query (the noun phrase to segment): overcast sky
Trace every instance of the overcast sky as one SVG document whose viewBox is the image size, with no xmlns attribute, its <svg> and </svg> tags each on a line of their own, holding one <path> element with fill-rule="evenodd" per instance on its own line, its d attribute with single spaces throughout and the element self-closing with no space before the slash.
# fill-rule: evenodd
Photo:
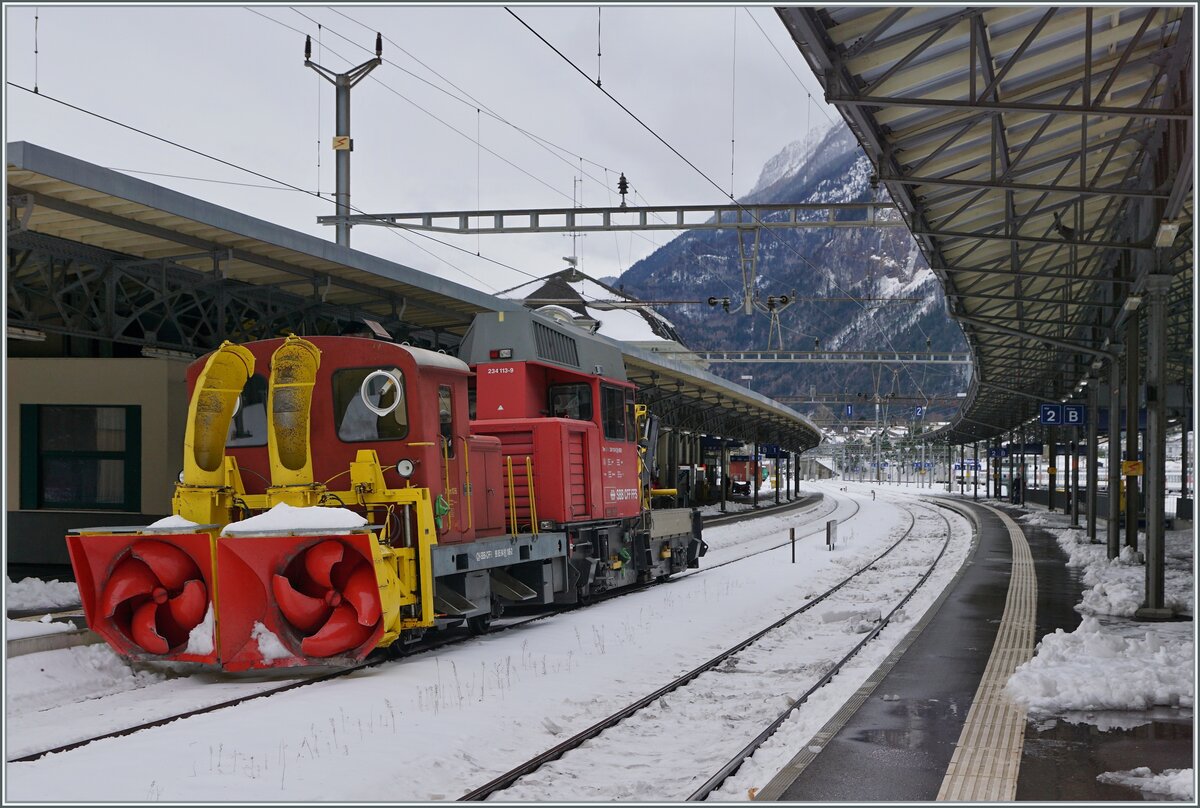
<svg viewBox="0 0 1200 808">
<path fill-rule="evenodd" d="M 128 7 L 39 5 L 35 39 L 35 6 L 5 7 L 6 81 L 42 92 L 44 99 L 6 85 L 6 141 L 28 141 L 286 226 L 333 239 L 334 232 L 314 219 L 334 212 L 332 202 L 271 185 L 262 179 L 55 103 L 58 99 L 309 191 L 333 192 L 334 89 L 303 65 L 304 34 L 314 37 L 314 60 L 339 72 L 372 57 L 376 29 L 384 35 L 384 63 L 353 90 L 352 206 L 365 212 L 549 207 L 617 204 L 616 179 L 623 170 L 638 195 L 629 204 L 718 204 L 731 188 L 739 196 L 751 190 L 765 161 L 810 128 L 828 127 L 830 113 L 819 98 L 819 86 L 771 7 L 513 7 L 516 13 L 638 116 L 721 187 L 717 190 L 500 7 L 312 6 Z M 491 292 L 561 269 L 574 248 L 564 235 L 436 236 L 470 252 L 464 253 L 414 234 L 358 226 L 351 246 Z M 575 248 L 584 270 L 595 277 L 618 274 L 674 234 L 618 234 L 581 236 Z M 516 268 L 517 272 L 474 256 L 480 253 Z M 561 147 L 546 147 L 516 128 Z"/>
</svg>

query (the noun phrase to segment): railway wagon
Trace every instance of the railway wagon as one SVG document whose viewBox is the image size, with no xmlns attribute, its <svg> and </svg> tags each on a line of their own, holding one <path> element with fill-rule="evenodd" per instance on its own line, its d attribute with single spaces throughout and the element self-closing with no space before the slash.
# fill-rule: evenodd
<svg viewBox="0 0 1200 808">
<path fill-rule="evenodd" d="M 173 516 L 152 525 L 72 531 L 66 539 L 88 622 L 118 653 L 131 658 L 193 662 L 233 671 L 284 666 L 349 664 L 380 648 L 399 649 L 433 629 L 463 625 L 478 634 L 510 604 L 586 603 L 593 595 L 696 567 L 704 549 L 698 513 L 689 509 L 650 510 L 649 473 L 656 419 L 635 401 L 619 349 L 530 312 L 478 315 L 457 357 L 382 340 L 343 336 L 271 339 L 238 346 L 228 343 L 189 366 L 185 461 L 173 499 Z"/>
</svg>

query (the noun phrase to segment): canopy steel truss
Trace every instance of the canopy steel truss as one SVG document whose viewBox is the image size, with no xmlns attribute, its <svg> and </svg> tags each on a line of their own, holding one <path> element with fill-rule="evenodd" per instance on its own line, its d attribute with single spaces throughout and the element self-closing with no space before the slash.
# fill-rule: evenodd
<svg viewBox="0 0 1200 808">
<path fill-rule="evenodd" d="M 1080 381 L 1117 356 L 1151 273 L 1173 277 L 1166 297 L 1167 373 L 1190 377 L 1192 320 L 1192 92 L 1193 10 L 1187 7 L 858 7 L 778 8 L 778 15 L 865 151 L 945 288 L 950 312 L 962 324 L 976 362 L 975 380 L 961 415 L 950 428 L 951 441 L 974 441 L 1014 428 L 1030 416 L 1030 405 L 1014 389 L 1055 401 L 1076 393 Z"/>
<path fill-rule="evenodd" d="M 198 355 L 214 348 L 227 338 L 239 342 L 278 336 L 285 333 L 318 334 L 340 333 L 349 323 L 360 324 L 366 319 L 377 321 L 396 336 L 431 344 L 437 339 L 433 332 L 415 336 L 403 320 L 403 301 L 393 301 L 390 316 L 381 313 L 376 299 L 370 309 L 324 302 L 326 287 L 318 279 L 296 284 L 252 285 L 224 278 L 221 272 L 222 252 L 212 253 L 212 271 L 202 272 L 169 259 L 144 260 L 34 232 L 16 232 L 8 235 L 7 302 L 8 325 L 71 336 L 169 349 Z"/>
</svg>

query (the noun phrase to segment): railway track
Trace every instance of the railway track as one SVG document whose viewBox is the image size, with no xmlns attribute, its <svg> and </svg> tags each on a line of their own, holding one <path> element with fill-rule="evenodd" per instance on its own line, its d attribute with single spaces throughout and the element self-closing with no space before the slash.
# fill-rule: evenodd
<svg viewBox="0 0 1200 808">
<path fill-rule="evenodd" d="M 186 711 L 173 713 L 109 731 L 71 740 L 11 758 L 8 762 L 30 762 L 50 754 L 69 751 L 96 741 L 127 736 L 181 719 L 213 712 L 254 700 L 339 678 L 395 660 L 397 655 L 378 654 L 352 666 L 272 683 L 260 683 L 249 692 Z M 99 637 L 85 628 L 73 632 L 61 632 L 27 639 L 42 641 L 43 645 L 26 653 L 50 650 L 95 642 L 89 638 Z M 410 648 L 403 656 L 422 654 L 470 640 L 471 636 L 456 633 L 437 637 Z M 752 512 L 724 515 L 724 520 L 735 521 L 771 515 L 778 515 L 812 506 L 814 500 L 801 500 L 785 505 Z M 507 622 L 493 624 L 492 633 L 518 628 L 554 615 L 553 610 Z M 733 559 L 712 565 L 709 569 L 730 564 L 778 548 L 781 544 L 777 542 Z M 644 584 L 597 596 L 594 603 L 642 590 L 655 584 Z M 77 609 L 60 613 L 63 617 L 77 618 Z M 704 568 L 676 576 L 672 580 L 703 572 Z M 12 651 L 15 640 L 8 643 L 9 655 L 13 656 Z M 852 517 L 858 510 L 857 502 L 850 500 L 855 507 Z M 819 505 L 823 498 L 816 498 L 814 503 Z M 816 535 L 816 531 L 797 538 Z"/>
<path fill-rule="evenodd" d="M 740 691 L 746 686 L 740 677 L 726 674 L 740 673 L 739 659 L 768 636 L 785 650 L 787 642 L 779 639 L 780 633 L 795 629 L 799 619 L 820 603 L 835 603 L 839 593 L 879 571 L 876 566 L 912 537 L 918 520 L 910 509 L 910 525 L 899 538 L 877 556 L 804 605 L 653 692 L 642 697 L 568 739 L 460 797 L 462 801 L 482 801 L 494 795 L 521 800 L 547 798 L 534 787 L 528 792 L 509 792 L 523 778 L 540 772 L 548 784 L 573 782 L 575 770 L 595 772 L 594 758 L 619 749 L 616 760 L 635 760 L 655 777 L 666 771 L 690 771 L 702 754 L 698 748 L 681 746 L 680 738 L 694 738 L 685 721 L 672 724 L 670 716 L 679 713 L 686 716 L 687 710 L 675 710 L 665 703 L 665 697 L 684 688 L 699 687 L 707 690 L 696 702 L 737 713 L 744 702 L 747 710 L 755 708 Z M 947 518 L 929 506 L 927 513 L 934 513 L 944 524 L 945 537 L 933 560 L 908 589 L 865 635 L 825 670 L 808 673 L 816 679 L 806 691 L 796 697 L 738 752 L 717 768 L 709 779 L 689 794 L 673 795 L 657 794 L 657 798 L 702 800 L 715 790 L 798 708 L 842 670 L 857 654 L 881 632 L 927 580 L 944 555 L 953 532 Z M 579 795 L 579 799 L 631 799 L 645 796 L 618 788 L 614 793 Z M 758 666 L 786 665 L 786 650 Z M 687 759 L 672 761 L 663 760 L 663 750 L 679 750 Z M 570 752 L 579 757 L 574 765 L 563 758 Z M 653 716 L 639 722 L 634 718 L 653 712 Z M 587 751 L 575 751 L 594 738 Z M 573 799 L 556 790 L 556 799 Z M 620 783 L 622 778 L 612 777 L 612 783 Z M 636 722 L 640 726 L 621 730 Z M 609 739 L 599 737 L 611 732 Z"/>
</svg>

